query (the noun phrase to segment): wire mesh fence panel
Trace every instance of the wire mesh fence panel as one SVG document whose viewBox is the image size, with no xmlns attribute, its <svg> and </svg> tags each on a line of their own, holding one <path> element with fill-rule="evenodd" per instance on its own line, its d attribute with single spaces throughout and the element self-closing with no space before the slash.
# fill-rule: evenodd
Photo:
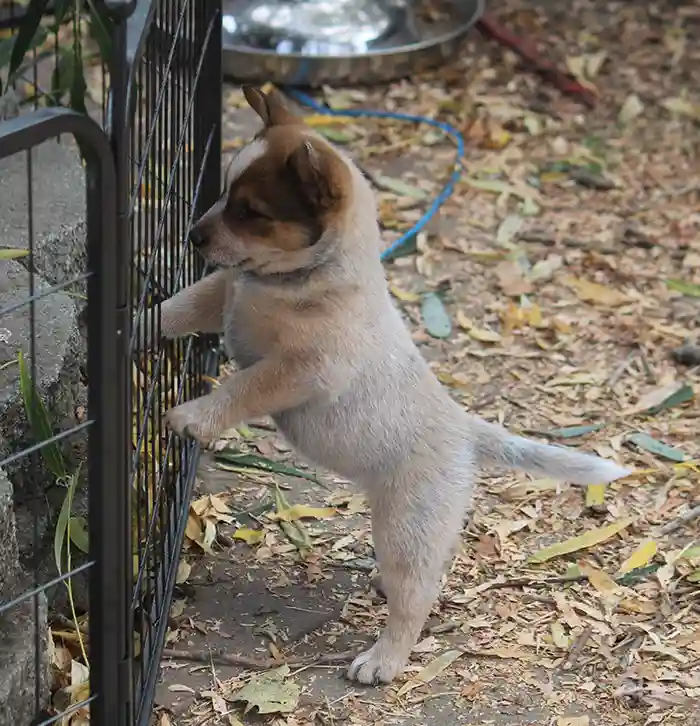
<svg viewBox="0 0 700 726">
<path fill-rule="evenodd" d="M 195 444 L 173 436 L 164 425 L 164 414 L 171 406 L 206 392 L 206 372 L 215 361 L 215 341 L 200 336 L 162 342 L 158 304 L 205 274 L 203 262 L 186 241 L 193 222 L 218 198 L 220 192 L 221 138 L 221 3 L 213 0 L 158 0 L 139 4 L 129 23 L 128 40 L 130 109 L 126 137 L 128 198 L 124 199 L 131 243 L 130 299 L 135 323 L 131 339 L 134 363 L 130 383 L 133 458 L 130 477 L 133 590 L 131 605 L 134 632 L 132 679 L 134 724 L 148 724 L 168 617 L 199 453 Z"/>
<path fill-rule="evenodd" d="M 118 717 L 120 664 L 126 658 L 126 618 L 119 573 L 126 568 L 126 545 L 122 543 L 124 496 L 112 463 L 118 454 L 120 434 L 112 425 L 119 400 L 113 381 L 120 357 L 114 280 L 116 212 L 114 159 L 108 137 L 88 116 L 63 109 L 41 109 L 0 123 L 0 724 L 124 724 Z"/>
</svg>

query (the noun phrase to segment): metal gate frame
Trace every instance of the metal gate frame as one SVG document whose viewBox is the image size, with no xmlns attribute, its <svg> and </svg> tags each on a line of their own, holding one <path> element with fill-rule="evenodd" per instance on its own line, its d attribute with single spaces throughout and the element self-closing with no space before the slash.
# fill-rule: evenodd
<svg viewBox="0 0 700 726">
<path fill-rule="evenodd" d="M 87 375 L 90 382 L 88 393 L 88 421 L 36 444 L 5 461 L 32 454 L 53 443 L 66 439 L 82 428 L 88 431 L 88 469 L 90 560 L 78 569 L 89 570 L 90 636 L 90 705 L 95 724 L 120 723 L 112 718 L 120 711 L 122 667 L 128 661 L 122 577 L 127 553 L 122 524 L 124 511 L 123 482 L 114 463 L 123 457 L 120 445 L 122 438 L 113 414 L 121 408 L 118 389 L 110 385 L 118 373 L 120 362 L 125 356 L 125 341 L 120 329 L 114 272 L 117 262 L 116 222 L 117 214 L 115 194 L 116 171 L 109 139 L 91 118 L 68 110 L 55 108 L 35 112 L 0 124 L 0 158 L 23 152 L 62 135 L 73 136 L 84 159 L 86 179 L 86 226 L 87 272 L 79 277 L 32 295 L 24 302 L 33 308 L 37 299 L 66 288 L 78 280 L 87 281 L 88 312 L 86 321 L 88 337 Z M 10 603 L 3 603 L 3 610 L 33 599 L 37 608 L 37 599 L 45 589 L 68 579 L 79 571 L 72 570 L 21 595 Z M 60 719 L 62 715 L 41 722 L 48 725 Z M 29 233 L 30 253 L 34 237 Z M 28 217 L 30 228 L 32 211 L 30 206 Z M 27 176 L 31 185 L 31 165 Z M 85 704 L 75 704 L 74 710 Z"/>
</svg>

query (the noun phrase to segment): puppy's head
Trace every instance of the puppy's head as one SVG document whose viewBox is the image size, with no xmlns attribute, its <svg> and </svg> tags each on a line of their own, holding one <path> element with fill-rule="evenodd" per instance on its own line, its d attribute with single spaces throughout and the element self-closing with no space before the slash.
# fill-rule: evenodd
<svg viewBox="0 0 700 726">
<path fill-rule="evenodd" d="M 261 275 L 291 272 L 318 264 L 322 239 L 330 227 L 338 227 L 347 208 L 352 190 L 351 173 L 346 163 L 333 148 L 304 124 L 303 120 L 289 110 L 278 91 L 268 95 L 247 86 L 244 90 L 245 98 L 264 123 L 263 129 L 251 142 L 240 150 L 232 162 L 227 175 L 228 188 L 218 202 L 197 221 L 189 237 L 207 261 L 219 266 L 238 268 Z"/>
</svg>

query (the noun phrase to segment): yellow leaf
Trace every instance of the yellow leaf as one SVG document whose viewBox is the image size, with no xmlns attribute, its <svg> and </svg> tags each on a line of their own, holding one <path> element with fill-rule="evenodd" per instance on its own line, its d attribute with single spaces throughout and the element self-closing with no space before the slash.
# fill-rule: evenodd
<svg viewBox="0 0 700 726">
<path fill-rule="evenodd" d="M 233 538 L 241 540 L 252 546 L 252 545 L 259 544 L 264 538 L 264 530 L 256 530 L 249 528 L 243 527 L 236 530 L 233 535 Z"/>
<path fill-rule="evenodd" d="M 593 484 L 587 486 L 586 493 L 586 506 L 589 507 L 601 506 L 604 502 L 606 488 L 606 484 Z"/>
<path fill-rule="evenodd" d="M 197 515 L 190 513 L 188 516 L 185 533 L 187 538 L 193 541 L 199 541 L 202 536 L 202 525 L 201 521 Z"/>
<path fill-rule="evenodd" d="M 404 290 L 394 285 L 390 285 L 389 289 L 392 295 L 399 300 L 403 302 L 410 303 L 415 303 L 420 302 L 421 296 L 416 293 Z"/>
<path fill-rule="evenodd" d="M 472 338 L 478 341 L 488 343 L 496 343 L 501 342 L 501 336 L 498 332 L 485 329 L 481 329 L 476 327 L 473 327 L 468 330 L 468 335 Z"/>
<path fill-rule="evenodd" d="M 691 103 L 690 101 L 680 98 L 667 98 L 660 103 L 668 111 L 700 121 L 700 105 Z"/>
<path fill-rule="evenodd" d="M 646 566 L 653 558 L 656 554 L 658 549 L 657 544 L 654 540 L 646 540 L 634 550 L 630 556 L 621 564 L 617 574 L 621 575 L 629 572 L 635 569 Z"/>
<path fill-rule="evenodd" d="M 510 141 L 512 137 L 508 131 L 499 126 L 491 129 L 483 142 L 483 147 L 490 149 L 496 149 L 496 150 L 504 148 Z"/>
<path fill-rule="evenodd" d="M 456 313 L 456 321 L 459 326 L 463 329 L 467 331 L 471 330 L 474 325 L 473 321 L 469 318 L 459 309 Z"/>
<path fill-rule="evenodd" d="M 0 260 L 12 260 L 24 257 L 29 254 L 29 250 L 19 249 L 4 248 L 0 248 Z"/>
<path fill-rule="evenodd" d="M 183 584 L 188 578 L 191 572 L 192 566 L 184 559 L 179 562 L 176 575 L 176 584 Z"/>
<path fill-rule="evenodd" d="M 337 510 L 331 507 L 317 508 L 302 504 L 297 504 L 281 510 L 272 515 L 270 515 L 271 519 L 289 522 L 305 518 L 322 519 L 331 517 L 336 515 Z"/>
<path fill-rule="evenodd" d="M 402 686 L 397 693 L 397 697 L 401 697 L 417 687 L 430 682 L 454 662 L 464 654 L 459 650 L 452 650 L 444 653 L 439 656 L 432 661 L 420 671 L 409 681 Z"/>
<path fill-rule="evenodd" d="M 207 510 L 210 506 L 210 498 L 208 494 L 191 502 L 191 508 L 196 515 L 200 516 L 204 515 Z"/>
<path fill-rule="evenodd" d="M 580 565 L 581 574 L 586 576 L 591 585 L 601 594 L 607 596 L 615 595 L 620 589 L 613 579 L 604 571 L 584 563 Z"/>
<path fill-rule="evenodd" d="M 220 498 L 216 495 L 210 495 L 210 501 L 211 505 L 217 512 L 225 514 L 231 514 L 232 512 L 231 508 Z"/>
<path fill-rule="evenodd" d="M 312 127 L 338 125 L 348 125 L 356 122 L 355 118 L 343 116 L 331 116 L 323 114 L 312 114 L 304 117 L 305 124 Z"/>
<path fill-rule="evenodd" d="M 619 306 L 629 301 L 629 297 L 620 291 L 587 280 L 571 277 L 564 279 L 564 283 L 575 291 L 581 300 L 611 307 Z"/>
<path fill-rule="evenodd" d="M 527 562 L 531 564 L 545 562 L 557 557 L 591 547 L 606 541 L 631 525 L 634 520 L 632 516 L 603 527 L 594 529 L 583 534 L 542 549 L 531 556 Z"/>
</svg>

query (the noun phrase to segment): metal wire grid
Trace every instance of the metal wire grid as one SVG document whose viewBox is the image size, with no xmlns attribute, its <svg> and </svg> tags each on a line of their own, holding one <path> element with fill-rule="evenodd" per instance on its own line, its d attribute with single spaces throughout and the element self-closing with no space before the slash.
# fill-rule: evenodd
<svg viewBox="0 0 700 726">
<path fill-rule="evenodd" d="M 131 606 L 134 633 L 133 698 L 133 722 L 140 725 L 148 723 L 181 548 L 199 451 L 194 443 L 181 441 L 165 428 L 163 417 L 168 407 L 205 393 L 205 376 L 215 359 L 215 341 L 197 336 L 162 344 L 157 304 L 202 277 L 205 265 L 186 241 L 193 222 L 216 200 L 220 192 L 221 136 L 221 8 L 216 0 L 159 0 L 137 9 L 131 20 L 129 56 L 133 117 L 129 126 L 128 187 L 126 214 L 130 227 L 132 269 L 129 292 L 136 319 L 148 319 L 148 324 L 131 332 L 135 363 L 131 383 L 133 455 L 129 486 L 132 499 L 133 591 Z"/>
<path fill-rule="evenodd" d="M 40 438 L 29 436 L 26 447 L 0 460 L 0 468 L 16 472 L 23 459 L 30 460 L 19 479 L 32 509 L 32 532 L 31 573 L 24 573 L 20 566 L 14 569 L 0 596 L 0 623 L 3 627 L 3 647 L 11 647 L 28 623 L 32 623 L 34 658 L 28 680 L 33 681 L 35 725 L 46 726 L 89 706 L 93 711 L 95 724 L 107 724 L 106 715 L 114 706 L 116 690 L 104 692 L 103 684 L 116 681 L 116 664 L 124 655 L 124 643 L 118 632 L 119 584 L 110 578 L 120 571 L 119 561 L 125 549 L 120 546 L 119 512 L 124 500 L 109 462 L 116 456 L 115 443 L 120 439 L 111 426 L 110 414 L 119 405 L 114 388 L 104 384 L 114 377 L 119 358 L 119 341 L 116 332 L 116 288 L 114 284 L 116 211 L 114 195 L 115 169 L 109 141 L 96 124 L 83 115 L 60 109 L 38 111 L 0 124 L 0 160 L 21 153 L 26 159 L 27 297 L 17 300 L 0 303 L 0 327 L 4 321 L 18 337 L 28 337 L 28 345 L 23 352 L 28 361 L 29 393 L 23 394 L 26 402 L 38 398 L 39 360 L 43 357 L 38 340 L 39 315 L 46 315 L 53 296 L 81 282 L 87 284 L 87 331 L 89 343 L 86 369 L 89 385 L 87 418 L 69 428 Z M 34 271 L 35 238 L 34 213 L 37 204 L 46 204 L 48 200 L 35 198 L 32 149 L 61 134 L 75 137 L 85 164 L 87 188 L 87 270 L 71 279 L 52 286 L 40 285 Z M 88 437 L 87 487 L 89 498 L 88 530 L 90 541 L 89 560 L 47 581 L 40 573 L 40 559 L 45 532 L 40 531 L 46 504 L 41 480 L 42 458 L 52 447 L 63 446 L 85 431 Z M 89 658 L 91 671 L 89 695 L 58 713 L 48 708 L 48 636 L 45 594 L 53 588 L 60 587 L 87 571 L 90 579 L 90 613 Z M 13 273 L 6 267 L 0 273 L 9 281 Z M 2 718 L 16 724 L 16 717 L 7 712 Z M 0 714 L 7 708 L 0 703 Z"/>
</svg>

